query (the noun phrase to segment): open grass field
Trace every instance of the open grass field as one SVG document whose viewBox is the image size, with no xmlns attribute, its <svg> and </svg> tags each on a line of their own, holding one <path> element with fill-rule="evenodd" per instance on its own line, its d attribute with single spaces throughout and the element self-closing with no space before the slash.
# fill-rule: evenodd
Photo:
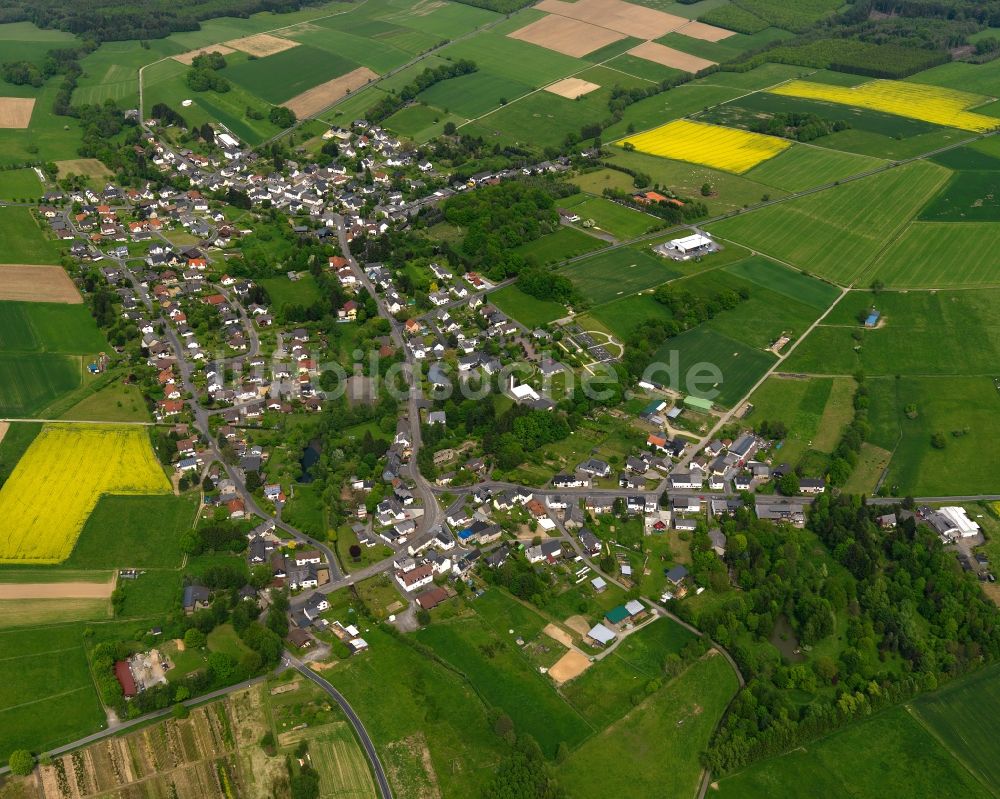
<svg viewBox="0 0 1000 799">
<path fill-rule="evenodd" d="M 469 119 L 479 116 L 500 106 L 502 100 L 510 101 L 532 90 L 532 85 L 512 80 L 503 76 L 482 71 L 440 82 L 417 95 L 419 99 L 430 105 L 462 116 Z"/>
<path fill-rule="evenodd" d="M 762 163 L 745 173 L 749 179 L 788 191 L 797 191 L 825 184 L 867 171 L 884 165 L 885 160 L 806 145 L 796 144 L 773 158 Z"/>
<path fill-rule="evenodd" d="M 775 94 L 813 99 L 880 111 L 918 119 L 938 125 L 980 133 L 991 130 L 1000 124 L 996 118 L 967 111 L 988 101 L 990 97 L 969 92 L 901 81 L 873 80 L 854 87 L 837 86 L 795 80 L 771 90 Z"/>
<path fill-rule="evenodd" d="M 505 628 L 512 627 L 519 636 L 536 636 L 545 622 L 541 617 L 529 619 L 526 627 L 509 620 L 502 622 L 502 633 L 480 615 L 435 624 L 416 633 L 418 641 L 434 650 L 442 658 L 464 674 L 487 701 L 506 712 L 514 722 L 516 728 L 532 735 L 549 757 L 553 756 L 559 744 L 565 741 L 571 748 L 583 741 L 593 730 L 586 720 L 557 693 L 550 680 L 540 673 L 518 648 Z M 492 656 L 484 655 L 484 648 L 493 652 Z"/>
<path fill-rule="evenodd" d="M 791 355 L 783 370 L 817 374 L 854 374 L 859 368 L 868 376 L 920 375 L 987 375 L 995 373 L 1000 351 L 1000 315 L 996 306 L 1000 293 L 996 288 L 975 291 L 887 292 L 874 296 L 869 292 L 851 292 Z M 884 316 L 877 329 L 863 329 L 857 317 L 874 304 Z M 852 334 L 860 330 L 863 334 L 860 342 L 855 341 Z"/>
<path fill-rule="evenodd" d="M 335 102 L 367 85 L 378 78 L 378 74 L 366 67 L 358 67 L 344 74 L 321 83 L 306 90 L 287 100 L 284 104 L 294 112 L 299 119 L 315 116 Z"/>
<path fill-rule="evenodd" d="M 686 120 L 676 120 L 640 134 L 626 137 L 619 142 L 623 147 L 631 147 L 639 151 L 662 157 L 689 162 L 740 174 L 777 155 L 791 146 L 790 142 L 780 138 Z"/>
<path fill-rule="evenodd" d="M 342 692 L 365 723 L 385 764 L 396 795 L 403 797 L 438 796 L 479 796 L 490 780 L 502 749 L 486 718 L 486 708 L 466 682 L 453 672 L 419 653 L 404 642 L 375 627 L 363 632 L 372 649 L 363 657 L 353 658 L 321 673 Z M 436 712 L 428 714 L 428 707 L 434 707 Z"/>
<path fill-rule="evenodd" d="M 261 279 L 260 283 L 267 292 L 275 309 L 279 309 L 285 305 L 293 304 L 310 305 L 320 298 L 319 290 L 314 278 L 310 273 L 305 273 L 297 281 L 291 281 L 285 276 Z"/>
<path fill-rule="evenodd" d="M 674 358 L 679 365 L 680 385 L 671 387 L 683 392 L 709 398 L 721 405 L 729 407 L 738 402 L 775 361 L 774 356 L 754 348 L 715 329 L 703 325 L 683 333 L 665 342 L 653 356 L 653 363 L 670 364 Z M 705 364 L 719 369 L 722 379 L 716 384 L 701 378 L 701 382 L 696 384 L 689 382 L 689 375 L 693 377 L 696 369 Z M 668 383 L 669 372 L 665 370 L 651 375 L 652 380 Z"/>
<path fill-rule="evenodd" d="M 42 229 L 28 208 L 20 206 L 7 206 L 0 209 L 0 264 L 58 264 L 58 250 L 56 244 L 44 235 Z"/>
<path fill-rule="evenodd" d="M 59 415 L 60 419 L 84 421 L 127 422 L 147 422 L 153 420 L 138 385 L 126 384 L 119 379 L 112 382 L 88 394 Z"/>
<path fill-rule="evenodd" d="M 912 222 L 881 256 L 865 270 L 859 281 L 867 285 L 877 279 L 889 287 L 908 288 L 941 288 L 971 286 L 999 286 L 1000 279 L 994 254 L 1000 244 L 1000 222 Z"/>
<path fill-rule="evenodd" d="M 0 200 L 37 200 L 43 193 L 42 184 L 34 170 L 29 168 L 6 170 L 0 171 Z"/>
<path fill-rule="evenodd" d="M 634 247 L 625 247 L 598 254 L 563 267 L 562 273 L 571 280 L 581 295 L 591 301 L 592 305 L 600 305 L 621 297 L 651 288 L 682 274 L 670 261 L 652 253 L 647 245 L 638 245 Z"/>
<path fill-rule="evenodd" d="M 664 226 L 663 221 L 656 217 L 621 205 L 603 197 L 583 196 L 567 198 L 560 203 L 560 207 L 570 209 L 581 217 L 581 221 L 593 220 L 597 228 L 619 239 L 629 239 L 651 232 Z"/>
<path fill-rule="evenodd" d="M 909 82 L 925 84 L 979 94 L 996 96 L 997 81 L 1000 77 L 1000 65 L 995 60 L 982 64 L 974 64 L 955 61 L 926 70 L 908 78 Z"/>
<path fill-rule="evenodd" d="M 18 418 L 35 416 L 55 400 L 80 386 L 83 367 L 78 357 L 47 353 L 31 353 L 9 354 L 0 352 L 0 415 Z"/>
<path fill-rule="evenodd" d="M 627 715 L 633 707 L 632 696 L 651 679 L 659 678 L 667 655 L 680 652 L 694 636 L 672 620 L 658 619 L 625 638 L 610 655 L 595 663 L 581 675 L 564 684 L 561 688 L 563 695 L 599 729 L 603 729 Z"/>
<path fill-rule="evenodd" d="M 701 770 L 699 756 L 730 699 L 737 689 L 736 676 L 722 657 L 709 657 L 695 663 L 678 677 L 634 709 L 625 717 L 588 741 L 573 753 L 558 769 L 559 778 L 570 796 L 586 799 L 613 795 L 629 799 L 645 799 L 652 796 L 689 796 L 695 793 Z"/>
<path fill-rule="evenodd" d="M 450 60 L 467 58 L 475 61 L 481 71 L 536 88 L 567 76 L 583 68 L 586 62 L 505 36 L 495 31 L 488 31 L 474 37 L 455 42 L 440 51 L 439 55 Z"/>
<path fill-rule="evenodd" d="M 607 243 L 582 231 L 562 225 L 558 230 L 533 241 L 522 244 L 514 249 L 529 261 L 541 265 L 555 263 L 604 248 Z"/>
<path fill-rule="evenodd" d="M 88 518 L 71 554 L 63 565 L 68 568 L 91 569 L 135 568 L 146 569 L 155 568 L 172 569 L 179 568 L 182 559 L 181 540 L 194 521 L 196 501 L 190 497 L 176 497 L 172 495 L 142 496 L 103 495 Z"/>
<path fill-rule="evenodd" d="M 942 496 L 961 494 L 992 493 L 996 485 L 995 475 L 1000 467 L 1000 458 L 994 451 L 1000 443 L 1000 425 L 997 421 L 1000 408 L 1000 397 L 991 377 L 931 377 L 882 378 L 874 383 L 883 385 L 873 395 L 871 417 L 873 421 L 872 443 L 893 452 L 885 484 L 895 495 Z M 941 432 L 945 437 L 945 447 L 939 450 L 931 445 L 931 435 Z M 910 419 L 905 410 L 911 404 L 916 406 L 916 418 Z M 894 424 L 897 438 L 892 437 Z"/>
<path fill-rule="evenodd" d="M 788 268 L 766 258 L 754 257 L 738 261 L 725 267 L 725 271 L 757 285 L 767 290 L 783 295 L 788 299 L 811 307 L 818 310 L 825 310 L 840 296 L 840 291 L 834 286 L 803 273 Z"/>
<path fill-rule="evenodd" d="M 853 401 L 854 381 L 849 377 L 797 379 L 772 376 L 749 398 L 755 408 L 748 420 L 752 425 L 765 421 L 782 421 L 789 431 L 779 452 L 780 460 L 796 465 L 810 449 L 827 454 L 835 447 L 844 428 L 853 416 Z"/>
<path fill-rule="evenodd" d="M 1000 716 L 996 711 L 1000 703 L 1000 685 L 997 680 L 998 668 L 994 665 L 957 681 L 934 693 L 917 698 L 909 707 L 923 724 L 943 745 L 948 751 L 985 784 L 995 786 L 1000 784 L 1000 764 L 996 758 Z"/>
<path fill-rule="evenodd" d="M 256 144 L 280 131 L 266 118 L 271 104 L 234 82 L 231 91 L 221 94 L 213 91 L 193 92 L 186 86 L 183 78 L 188 68 L 169 58 L 159 63 L 154 63 L 144 70 L 144 102 L 149 108 L 161 102 L 180 112 L 189 127 L 206 123 L 222 122 L 237 136 L 248 143 Z M 245 115 L 247 107 L 265 115 L 262 119 L 251 119 Z M 192 106 L 183 108 L 181 102 L 186 99 L 192 100 Z"/>
<path fill-rule="evenodd" d="M 948 178 L 949 172 L 936 165 L 916 162 L 820 192 L 719 222 L 709 227 L 713 234 L 742 244 L 831 280 L 846 283 L 853 281 L 920 208 L 929 196 L 938 190 Z"/>
<path fill-rule="evenodd" d="M 66 354 L 91 355 L 109 349 L 108 342 L 97 326 L 86 306 L 53 303 L 0 301 L 0 350 L 7 352 L 44 352 Z M 0 277 L 5 267 L 0 266 Z"/>
<path fill-rule="evenodd" d="M 948 222 L 984 222 L 995 221 L 1000 215 L 1000 161 L 984 154 L 982 160 L 988 159 L 994 162 L 995 170 L 984 169 L 985 164 L 976 168 L 956 172 L 942 190 L 924 208 L 918 218 L 923 221 Z"/>
<path fill-rule="evenodd" d="M 250 92 L 274 104 L 280 104 L 317 85 L 350 72 L 360 65 L 353 61 L 325 50 L 305 45 L 301 45 L 261 58 L 236 62 L 225 68 L 220 74 L 240 85 Z"/>
<path fill-rule="evenodd" d="M 75 739 L 98 729 L 105 719 L 90 674 L 84 650 L 83 626 L 78 624 L 0 631 L 0 649 L 5 655 L 0 661 L 0 750 L 5 756 L 14 749 L 23 747 L 38 751 Z"/>
<path fill-rule="evenodd" d="M 511 285 L 490 294 L 488 299 L 501 310 L 527 327 L 534 328 L 547 324 L 566 315 L 566 308 L 559 303 L 551 300 L 540 300 L 518 289 L 516 285 Z"/>
<path fill-rule="evenodd" d="M 781 756 L 761 761 L 739 773 L 721 780 L 716 795 L 723 799 L 756 799 L 784 795 L 835 796 L 849 795 L 858 799 L 892 799 L 914 796 L 932 796 L 950 799 L 969 797 L 984 799 L 992 795 L 902 707 L 895 707 L 870 719 L 852 725 L 830 736 Z"/>
<path fill-rule="evenodd" d="M 90 427 L 79 425 L 48 425 L 32 443 L 0 491 L 0 510 L 8 521 L 0 542 L 0 562 L 27 563 L 56 563 L 68 557 L 88 517 L 102 493 L 139 494 L 167 493 L 170 486 L 153 455 L 147 432 L 142 428 Z"/>
</svg>

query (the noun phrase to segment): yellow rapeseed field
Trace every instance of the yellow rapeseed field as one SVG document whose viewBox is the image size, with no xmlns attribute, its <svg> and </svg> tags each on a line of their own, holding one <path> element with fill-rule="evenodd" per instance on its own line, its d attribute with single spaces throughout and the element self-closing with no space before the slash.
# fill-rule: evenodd
<svg viewBox="0 0 1000 799">
<path fill-rule="evenodd" d="M 985 96 L 935 86 L 888 80 L 873 80 L 854 87 L 835 86 L 800 80 L 794 80 L 768 91 L 776 94 L 836 103 L 888 113 L 948 127 L 977 132 L 984 132 L 1000 126 L 1000 119 L 966 110 L 989 101 Z"/>
<path fill-rule="evenodd" d="M 138 427 L 54 424 L 45 426 L 21 459 L 0 491 L 0 563 L 57 563 L 68 557 L 83 526 L 102 494 L 144 494 L 167 493 L 171 486 L 155 457 L 146 429 Z"/>
<path fill-rule="evenodd" d="M 781 138 L 710 124 L 680 119 L 636 135 L 629 136 L 619 141 L 621 145 L 630 144 L 638 151 L 664 157 L 693 163 L 740 174 L 784 151 L 791 143 Z"/>
</svg>

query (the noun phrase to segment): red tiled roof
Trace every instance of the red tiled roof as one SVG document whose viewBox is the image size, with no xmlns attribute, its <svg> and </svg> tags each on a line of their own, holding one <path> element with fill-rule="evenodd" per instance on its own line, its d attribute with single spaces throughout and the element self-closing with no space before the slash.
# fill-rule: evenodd
<svg viewBox="0 0 1000 799">
<path fill-rule="evenodd" d="M 134 678 L 126 661 L 116 661 L 115 666 L 115 675 L 122 688 L 124 696 L 128 698 L 136 696 L 138 691 Z"/>
</svg>

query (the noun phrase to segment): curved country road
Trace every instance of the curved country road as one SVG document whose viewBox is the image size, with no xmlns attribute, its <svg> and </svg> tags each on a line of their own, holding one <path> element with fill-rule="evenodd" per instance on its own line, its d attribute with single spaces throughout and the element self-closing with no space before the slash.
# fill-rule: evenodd
<svg viewBox="0 0 1000 799">
<path fill-rule="evenodd" d="M 363 747 L 372 767 L 382 799 L 392 799 L 392 793 L 383 768 L 374 745 L 362 722 L 345 698 L 328 682 L 287 651 L 284 656 L 285 662 L 323 690 L 337 702 L 354 729 Z"/>
</svg>

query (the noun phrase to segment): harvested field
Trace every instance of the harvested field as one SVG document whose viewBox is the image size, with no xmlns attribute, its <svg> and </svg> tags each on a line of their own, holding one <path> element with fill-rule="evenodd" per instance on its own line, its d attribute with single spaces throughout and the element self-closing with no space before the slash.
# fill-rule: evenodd
<svg viewBox="0 0 1000 799">
<path fill-rule="evenodd" d="M 507 35 L 511 38 L 527 42 L 573 57 L 581 57 L 624 38 L 623 34 L 573 18 L 555 15 L 549 15 Z"/>
<path fill-rule="evenodd" d="M 71 174 L 98 179 L 111 178 L 113 174 L 101 161 L 95 158 L 80 158 L 59 161 L 55 162 L 60 180 Z"/>
<path fill-rule="evenodd" d="M 573 641 L 571 636 L 562 629 L 555 625 L 550 623 L 543 629 L 543 633 L 558 642 L 568 647 L 573 646 Z"/>
<path fill-rule="evenodd" d="M 10 426 L 10 422 L 0 422 L 0 442 L 1 444 Z"/>
<path fill-rule="evenodd" d="M 14 264 L 0 264 L 0 300 L 7 300 L 37 302 L 55 302 L 71 304 L 79 304 L 83 301 L 76 287 L 63 268 L 58 266 Z"/>
<path fill-rule="evenodd" d="M 298 46 L 298 42 L 264 33 L 235 39 L 225 42 L 226 46 L 257 57 L 265 57 Z"/>
<path fill-rule="evenodd" d="M 669 67 L 693 73 L 716 64 L 716 62 L 689 54 L 660 44 L 652 41 L 647 41 L 629 50 L 628 54 Z"/>
<path fill-rule="evenodd" d="M 287 101 L 284 105 L 293 111 L 298 118 L 310 117 L 320 112 L 336 101 L 379 77 L 376 73 L 366 67 L 361 67 L 346 74 L 323 83 L 308 90 Z"/>
<path fill-rule="evenodd" d="M 577 0 L 571 3 L 560 0 L 544 0 L 534 7 L 538 10 L 586 22 L 616 31 L 628 36 L 646 40 L 658 38 L 687 24 L 688 19 L 619 0 Z"/>
<path fill-rule="evenodd" d="M 600 88 L 600 86 L 585 80 L 577 78 L 567 78 L 545 87 L 545 91 L 549 92 L 568 99 L 574 99 L 587 94 Z"/>
<path fill-rule="evenodd" d="M 0 97 L 0 129 L 24 129 L 29 126 L 35 102 L 35 98 L 22 98 Z"/>
<path fill-rule="evenodd" d="M 548 674 L 556 684 L 560 685 L 580 675 L 592 665 L 592 661 L 584 654 L 576 650 L 570 650 L 550 668 Z"/>
<path fill-rule="evenodd" d="M 199 49 L 190 51 L 172 56 L 172 58 L 180 63 L 190 66 L 195 58 L 199 55 L 215 52 L 225 55 L 235 52 L 234 48 L 221 44 L 209 45 Z"/>
<path fill-rule="evenodd" d="M 31 599 L 104 599 L 110 597 L 114 586 L 114 580 L 106 582 L 64 582 L 42 583 L 0 583 L 0 600 Z"/>
<path fill-rule="evenodd" d="M 579 615 L 575 615 L 566 619 L 564 623 L 568 627 L 581 635 L 586 635 L 588 632 L 591 626 L 585 617 Z"/>
<path fill-rule="evenodd" d="M 711 42 L 717 42 L 735 35 L 734 31 L 729 30 L 697 21 L 692 21 L 676 30 L 675 32 L 689 37 Z"/>
</svg>

